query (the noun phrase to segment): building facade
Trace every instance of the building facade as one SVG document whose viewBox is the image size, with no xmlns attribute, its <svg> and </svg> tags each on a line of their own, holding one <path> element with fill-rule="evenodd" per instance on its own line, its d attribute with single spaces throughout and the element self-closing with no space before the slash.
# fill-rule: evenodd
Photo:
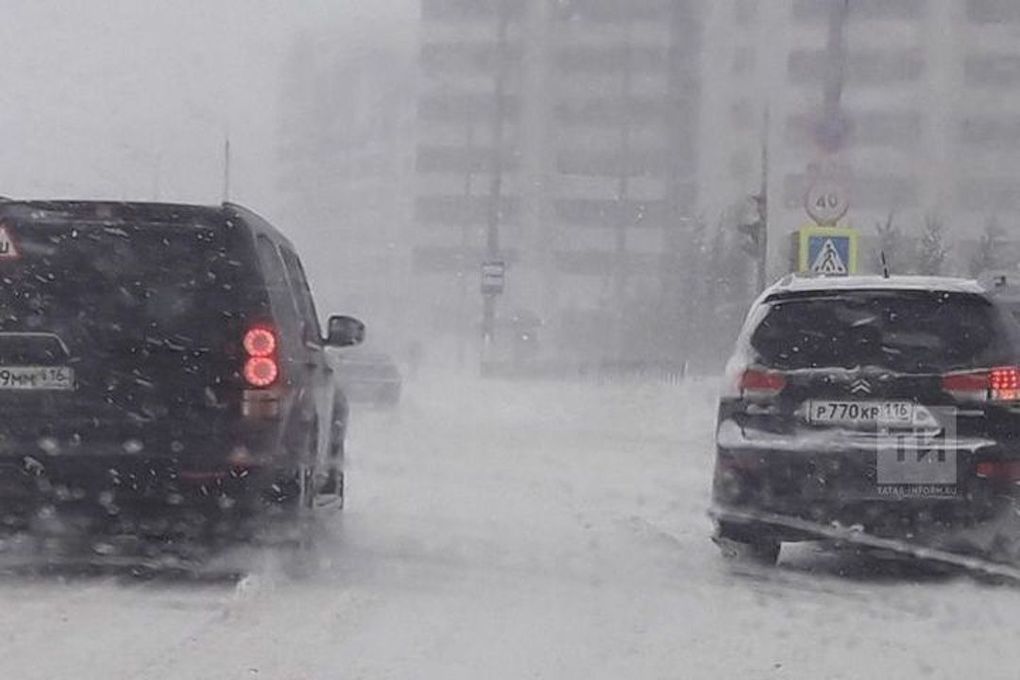
<svg viewBox="0 0 1020 680">
<path fill-rule="evenodd" d="M 418 117 L 416 230 L 413 258 L 415 280 L 436 327 L 476 336 L 480 316 L 479 269 L 493 255 L 509 264 L 505 293 L 499 299 L 500 315 L 533 314 L 543 319 L 545 339 L 561 355 L 596 357 L 617 354 L 627 345 L 632 311 L 666 306 L 675 292 L 675 260 L 698 209 L 701 101 L 702 3 L 692 0 L 423 0 Z M 498 244 L 492 249 L 492 231 L 498 231 Z"/>
<path fill-rule="evenodd" d="M 337 29 L 302 35 L 294 44 L 285 75 L 280 107 L 279 190 L 283 205 L 281 214 L 294 229 L 323 309 L 345 309 L 364 318 L 377 338 L 390 338 L 386 349 L 399 350 L 408 331 L 405 325 L 410 256 L 406 243 L 411 237 L 414 177 L 416 56 L 406 40 L 366 40 L 358 44 Z"/>
<path fill-rule="evenodd" d="M 915 232 L 926 216 L 942 219 L 952 240 L 974 239 L 992 221 L 1014 230 L 1020 222 L 1020 176 L 1015 159 L 1020 143 L 1020 5 L 1013 0 L 850 0 L 844 28 L 845 80 L 841 101 L 845 121 L 838 161 L 844 169 L 852 207 L 847 220 L 868 235 L 891 217 L 904 229 Z M 718 0 L 708 6 L 705 80 L 713 85 L 706 102 L 706 118 L 717 124 L 702 152 L 702 204 L 707 212 L 724 210 L 736 197 L 757 190 L 761 168 L 757 151 L 766 133 L 770 147 L 772 262 L 777 272 L 787 265 L 784 235 L 808 220 L 802 205 L 812 164 L 832 157 L 819 139 L 828 67 L 827 56 L 832 0 Z"/>
</svg>

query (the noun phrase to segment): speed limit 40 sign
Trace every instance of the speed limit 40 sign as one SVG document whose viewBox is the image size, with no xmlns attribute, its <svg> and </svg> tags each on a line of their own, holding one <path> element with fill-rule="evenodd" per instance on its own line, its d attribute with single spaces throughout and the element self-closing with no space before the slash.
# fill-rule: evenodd
<svg viewBox="0 0 1020 680">
<path fill-rule="evenodd" d="M 849 199 L 846 190 L 840 183 L 829 180 L 821 180 L 813 183 L 808 190 L 805 197 L 805 209 L 810 218 L 821 226 L 833 226 L 846 215 L 849 209 Z"/>
</svg>

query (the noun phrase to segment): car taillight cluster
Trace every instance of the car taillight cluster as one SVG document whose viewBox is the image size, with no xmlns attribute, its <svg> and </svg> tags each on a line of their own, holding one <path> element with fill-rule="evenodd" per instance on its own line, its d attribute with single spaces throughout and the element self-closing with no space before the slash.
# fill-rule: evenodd
<svg viewBox="0 0 1020 680">
<path fill-rule="evenodd" d="M 778 396 L 786 386 L 786 378 L 782 373 L 758 369 L 746 369 L 741 373 L 738 383 L 739 394 L 744 398 L 752 400 L 770 399 Z"/>
<path fill-rule="evenodd" d="M 247 356 L 243 369 L 243 376 L 248 385 L 255 388 L 266 388 L 271 386 L 278 380 L 280 372 L 277 352 L 278 346 L 276 334 L 271 328 L 260 326 L 249 328 L 243 339 L 243 347 Z"/>
<path fill-rule="evenodd" d="M 1020 401 L 1020 367 L 1008 366 L 979 371 L 964 372 L 945 375 L 942 380 L 942 389 L 959 401 L 976 402 L 985 402 L 990 401 L 1003 402 Z"/>
<path fill-rule="evenodd" d="M 976 467 L 976 476 L 983 479 L 1011 482 L 1015 483 L 1020 481 L 1020 461 L 990 461 L 978 463 Z"/>
<path fill-rule="evenodd" d="M 1015 401 L 1020 400 L 1020 367 L 1007 367 L 994 369 L 989 375 L 989 382 L 992 399 L 1002 401 Z"/>
</svg>

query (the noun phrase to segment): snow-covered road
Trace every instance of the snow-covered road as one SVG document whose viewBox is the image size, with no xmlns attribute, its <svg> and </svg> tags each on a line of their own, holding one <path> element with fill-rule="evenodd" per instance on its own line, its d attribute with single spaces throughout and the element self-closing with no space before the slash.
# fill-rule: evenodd
<svg viewBox="0 0 1020 680">
<path fill-rule="evenodd" d="M 107 577 L 6 577 L 0 580 L 0 678 L 135 680 L 145 678 L 215 679 L 454 678 L 1020 678 L 1020 590 L 974 583 L 803 546 L 784 552 L 782 566 L 773 572 L 729 569 L 708 539 L 710 525 L 705 515 L 710 473 L 714 383 L 694 381 L 680 387 L 486 383 L 446 378 L 416 382 L 398 413 L 358 413 L 351 444 L 350 504 L 315 576 L 298 582 L 263 564 L 241 583 L 135 582 Z"/>
</svg>

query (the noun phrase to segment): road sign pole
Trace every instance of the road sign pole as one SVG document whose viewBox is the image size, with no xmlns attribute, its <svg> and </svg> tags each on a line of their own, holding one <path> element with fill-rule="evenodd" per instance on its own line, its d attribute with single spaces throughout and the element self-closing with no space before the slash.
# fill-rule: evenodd
<svg viewBox="0 0 1020 680">
<path fill-rule="evenodd" d="M 509 20 L 507 0 L 499 0 L 497 24 L 496 66 L 494 94 L 494 112 L 492 128 L 493 136 L 492 152 L 490 158 L 490 185 L 486 245 L 486 255 L 488 262 L 498 259 L 500 249 L 499 232 L 502 205 L 502 162 L 505 95 L 506 83 L 508 26 Z M 483 292 L 482 347 L 482 361 L 483 367 L 489 356 L 495 333 L 496 295 Z"/>
<path fill-rule="evenodd" d="M 765 290 L 767 282 L 768 248 L 768 202 L 769 180 L 769 145 L 770 111 L 766 105 L 763 123 L 763 136 L 761 152 L 761 180 L 760 195 L 758 199 L 758 208 L 760 224 L 760 244 L 757 267 L 757 289 L 759 293 Z"/>
</svg>

